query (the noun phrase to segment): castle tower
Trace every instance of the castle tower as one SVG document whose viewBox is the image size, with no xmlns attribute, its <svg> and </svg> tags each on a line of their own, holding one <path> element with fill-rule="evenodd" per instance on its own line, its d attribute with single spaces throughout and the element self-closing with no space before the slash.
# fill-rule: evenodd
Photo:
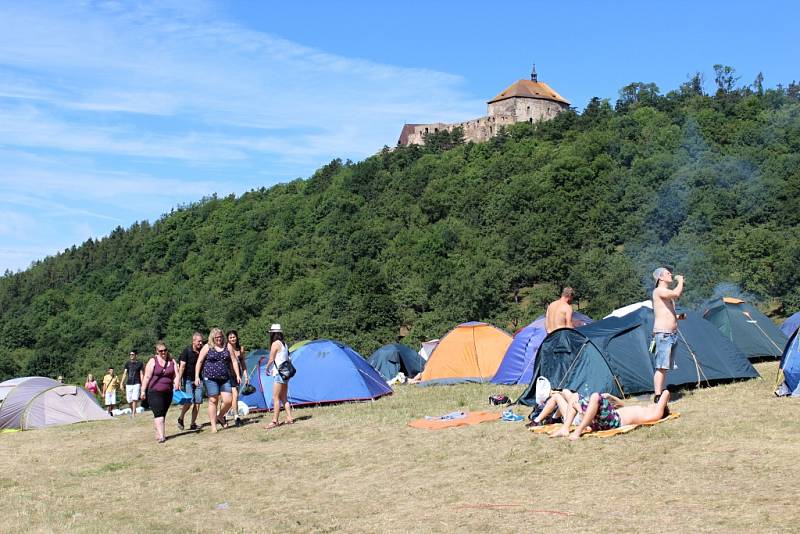
<svg viewBox="0 0 800 534">
<path fill-rule="evenodd" d="M 397 145 L 404 146 L 414 144 L 423 145 L 427 135 L 445 131 L 449 132 L 458 127 L 462 128 L 465 141 L 483 142 L 497 135 L 498 129 L 520 122 L 534 122 L 551 119 L 570 107 L 570 102 L 560 95 L 544 82 L 539 82 L 534 63 L 529 80 L 519 80 L 500 93 L 488 102 L 488 115 L 458 123 L 404 124 Z"/>
<path fill-rule="evenodd" d="M 530 80 L 519 80 L 487 102 L 488 106 L 488 116 L 493 117 L 511 118 L 512 122 L 535 122 L 541 120 L 549 120 L 562 111 L 569 108 L 570 102 L 564 98 L 544 82 L 539 82 L 534 63 L 531 74 Z"/>
</svg>

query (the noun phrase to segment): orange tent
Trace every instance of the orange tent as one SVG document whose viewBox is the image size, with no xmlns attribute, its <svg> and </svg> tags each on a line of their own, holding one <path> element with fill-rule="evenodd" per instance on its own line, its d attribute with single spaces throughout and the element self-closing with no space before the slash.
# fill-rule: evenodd
<svg viewBox="0 0 800 534">
<path fill-rule="evenodd" d="M 489 381 L 495 374 L 512 340 L 512 336 L 497 327 L 481 322 L 468 322 L 457 326 L 444 336 L 429 358 L 421 377 L 423 384 L 471 382 L 480 382 Z"/>
</svg>

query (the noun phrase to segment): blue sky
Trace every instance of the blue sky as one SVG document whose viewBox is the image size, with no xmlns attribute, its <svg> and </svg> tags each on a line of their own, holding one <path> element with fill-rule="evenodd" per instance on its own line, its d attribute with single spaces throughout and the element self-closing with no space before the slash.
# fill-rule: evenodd
<svg viewBox="0 0 800 534">
<path fill-rule="evenodd" d="M 35 260 L 141 220 L 154 220 L 174 207 L 214 193 L 227 195 L 310 175 L 316 168 L 336 157 L 359 160 L 396 141 L 404 122 L 457 121 L 485 115 L 487 100 L 518 79 L 527 77 L 535 60 L 540 77 L 580 109 L 594 96 L 615 100 L 619 88 L 633 81 L 654 82 L 664 91 L 676 88 L 691 72 L 703 71 L 711 87 L 713 63 L 732 65 L 746 84 L 763 71 L 767 87 L 800 79 L 796 23 L 800 9 L 790 2 L 518 2 L 510 5 L 468 1 L 338 2 L 311 0 L 290 3 L 247 0 L 130 2 L 118 1 L 48 2 L 0 0 L 0 209 L 0 271 L 24 269 Z"/>
</svg>

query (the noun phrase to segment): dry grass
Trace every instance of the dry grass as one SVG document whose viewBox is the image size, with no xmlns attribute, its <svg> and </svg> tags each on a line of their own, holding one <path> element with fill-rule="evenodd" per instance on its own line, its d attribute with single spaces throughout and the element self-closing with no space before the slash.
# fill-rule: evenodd
<svg viewBox="0 0 800 534">
<path fill-rule="evenodd" d="M 797 437 L 800 402 L 792 399 L 776 399 L 771 393 L 776 363 L 759 364 L 764 379 L 686 392 L 673 405 L 683 416 L 677 420 L 608 439 L 584 438 L 574 445 L 525 432 L 521 423 L 494 422 L 439 431 L 416 430 L 405 426 L 409 419 L 448 412 L 461 407 L 486 410 L 488 394 L 512 391 L 507 387 L 469 385 L 431 388 L 399 387 L 394 395 L 376 402 L 301 409 L 298 424 L 267 431 L 261 429 L 262 420 L 214 435 L 207 431 L 183 434 L 157 446 L 149 416 L 0 436 L 0 530 L 115 532 L 257 531 L 350 532 L 550 531 L 561 528 L 595 531 L 791 531 L 800 521 L 795 460 L 800 453 Z M 177 412 L 172 408 L 169 418 L 172 430 Z"/>
</svg>

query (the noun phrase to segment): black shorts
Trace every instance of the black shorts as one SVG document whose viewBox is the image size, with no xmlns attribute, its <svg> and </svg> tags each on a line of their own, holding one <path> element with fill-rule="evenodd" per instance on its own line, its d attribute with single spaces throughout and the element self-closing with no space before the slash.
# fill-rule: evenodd
<svg viewBox="0 0 800 534">
<path fill-rule="evenodd" d="M 148 390 L 146 396 L 153 414 L 154 418 L 165 417 L 172 401 L 172 391 L 164 392 L 160 392 L 152 390 Z"/>
</svg>

